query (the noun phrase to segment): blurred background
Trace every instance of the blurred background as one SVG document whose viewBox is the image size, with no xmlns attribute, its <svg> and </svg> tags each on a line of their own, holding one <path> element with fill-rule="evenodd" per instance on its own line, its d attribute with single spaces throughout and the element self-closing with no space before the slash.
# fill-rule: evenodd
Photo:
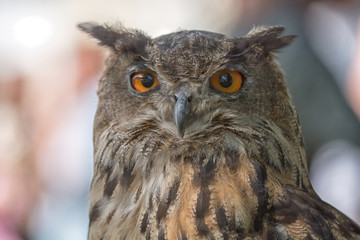
<svg viewBox="0 0 360 240">
<path fill-rule="evenodd" d="M 0 240 L 87 239 L 88 211 L 87 195 L 92 173 L 92 123 L 96 106 L 96 87 L 106 53 L 103 49 L 96 46 L 96 42 L 78 31 L 75 26 L 78 22 L 87 21 L 108 22 L 121 21 L 125 26 L 144 30 L 153 37 L 181 29 L 199 29 L 237 36 L 245 34 L 255 25 L 285 25 L 287 34 L 295 34 L 299 36 L 293 44 L 281 52 L 278 58 L 286 73 L 289 87 L 299 114 L 303 130 L 310 169 L 310 175 L 315 189 L 323 199 L 343 211 L 355 221 L 360 222 L 360 39 L 360 2 L 356 0 L 250 0 L 197 0 L 150 0 L 98 0 L 94 1 L 74 0 L 0 0 Z"/>
</svg>

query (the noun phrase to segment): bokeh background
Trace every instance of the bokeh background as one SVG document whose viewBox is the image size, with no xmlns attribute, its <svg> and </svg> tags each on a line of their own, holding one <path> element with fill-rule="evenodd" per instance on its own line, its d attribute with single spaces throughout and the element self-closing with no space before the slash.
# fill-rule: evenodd
<svg viewBox="0 0 360 240">
<path fill-rule="evenodd" d="M 121 21 L 125 26 L 142 29 L 153 37 L 181 29 L 199 29 L 237 36 L 243 35 L 255 25 L 282 25 L 286 27 L 286 34 L 295 34 L 299 36 L 292 45 L 281 51 L 278 58 L 286 73 L 288 85 L 298 111 L 303 129 L 311 177 L 314 187 L 321 197 L 343 211 L 360 224 L 360 24 L 360 0 L 226 0 L 222 1 L 214 0 L 115 0 L 0 0 L 0 240 L 32 239 L 36 240 L 61 239 L 86 239 L 88 222 L 87 214 L 88 208 L 87 195 L 92 172 L 92 123 L 97 102 L 96 87 L 107 51 L 96 46 L 96 42 L 78 31 L 75 26 L 78 22 L 87 21 L 108 22 Z"/>
</svg>

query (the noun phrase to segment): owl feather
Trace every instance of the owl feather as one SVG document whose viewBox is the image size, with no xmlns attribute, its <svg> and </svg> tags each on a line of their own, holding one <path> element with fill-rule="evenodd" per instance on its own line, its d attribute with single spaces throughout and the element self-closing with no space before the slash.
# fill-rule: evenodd
<svg viewBox="0 0 360 240">
<path fill-rule="evenodd" d="M 81 23 L 79 28 L 98 40 L 100 45 L 106 46 L 111 52 L 107 60 L 105 69 L 99 83 L 98 93 L 99 101 L 94 124 L 94 172 L 90 192 L 90 216 L 89 239 L 241 239 L 360 239 L 360 228 L 346 216 L 320 199 L 311 186 L 299 120 L 286 85 L 284 75 L 275 58 L 275 53 L 292 42 L 295 36 L 281 36 L 284 28 L 280 26 L 255 28 L 243 37 L 230 37 L 220 34 L 202 31 L 181 31 L 153 38 L 138 30 L 127 29 L 120 25 L 101 25 L 94 23 Z"/>
</svg>

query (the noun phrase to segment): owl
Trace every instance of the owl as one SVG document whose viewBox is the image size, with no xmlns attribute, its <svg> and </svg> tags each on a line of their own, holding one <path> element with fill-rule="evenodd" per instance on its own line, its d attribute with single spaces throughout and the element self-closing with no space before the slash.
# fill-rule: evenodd
<svg viewBox="0 0 360 240">
<path fill-rule="evenodd" d="M 77 25 L 81 30 L 89 34 L 110 50 L 105 69 L 99 82 L 98 93 L 99 101 L 94 123 L 94 172 L 90 189 L 89 240 L 152 239 L 164 240 L 209 239 L 360 239 L 360 227 L 340 212 L 321 200 L 314 191 L 308 177 L 308 170 L 299 120 L 287 88 L 284 75 L 275 58 L 275 53 L 292 42 L 295 36 L 282 36 L 283 26 L 256 27 L 243 37 L 232 37 L 205 31 L 181 31 L 153 38 L 140 31 L 126 28 L 119 24 L 103 25 L 88 22 Z"/>
</svg>

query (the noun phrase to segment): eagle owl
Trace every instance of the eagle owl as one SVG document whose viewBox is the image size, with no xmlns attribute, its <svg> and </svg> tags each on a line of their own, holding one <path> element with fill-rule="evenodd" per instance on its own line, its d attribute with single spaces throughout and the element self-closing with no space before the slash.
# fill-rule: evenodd
<svg viewBox="0 0 360 240">
<path fill-rule="evenodd" d="M 285 82 L 283 73 L 275 59 L 275 52 L 292 42 L 294 36 L 281 36 L 284 27 L 256 27 L 246 35 L 238 38 L 205 31 L 180 31 L 152 39 L 140 31 L 127 29 L 119 25 L 101 25 L 94 23 L 81 23 L 79 28 L 99 40 L 100 44 L 111 49 L 98 89 L 99 102 L 94 123 L 94 173 L 90 189 L 89 240 L 148 239 L 319 239 L 360 239 L 360 228 L 343 214 L 324 202 L 317 196 L 309 182 L 307 164 L 299 121 Z"/>
</svg>

